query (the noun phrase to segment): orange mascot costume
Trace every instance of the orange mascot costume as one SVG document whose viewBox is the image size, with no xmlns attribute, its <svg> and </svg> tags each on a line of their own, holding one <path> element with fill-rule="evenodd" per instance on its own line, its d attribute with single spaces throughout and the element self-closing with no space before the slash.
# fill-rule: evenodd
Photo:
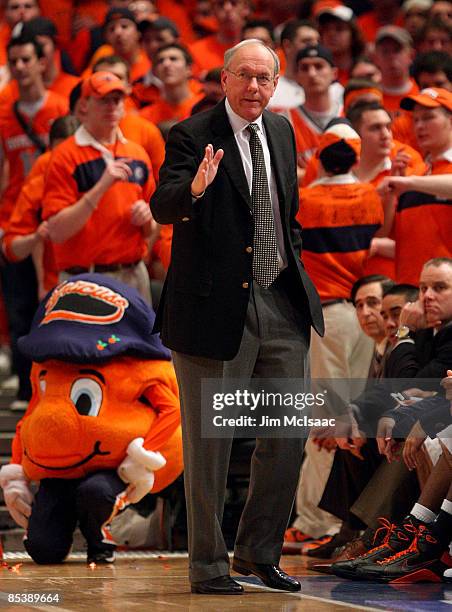
<svg viewBox="0 0 452 612">
<path fill-rule="evenodd" d="M 24 543 L 31 557 L 38 563 L 58 563 L 63 561 L 71 547 L 75 528 L 78 524 L 88 544 L 88 562 L 111 562 L 114 558 L 114 545 L 109 537 L 108 525 L 114 515 L 130 503 L 136 503 L 150 491 L 157 493 L 172 483 L 183 470 L 178 390 L 169 352 L 152 332 L 154 313 L 134 289 L 104 275 L 84 274 L 72 278 L 56 287 L 42 302 L 35 316 L 30 333 L 19 341 L 22 352 L 33 359 L 32 378 L 33 395 L 23 419 L 18 423 L 13 444 L 12 463 L 0 469 L 0 483 L 9 512 L 18 524 L 28 529 Z M 33 497 L 29 481 L 40 481 L 37 492 Z"/>
</svg>

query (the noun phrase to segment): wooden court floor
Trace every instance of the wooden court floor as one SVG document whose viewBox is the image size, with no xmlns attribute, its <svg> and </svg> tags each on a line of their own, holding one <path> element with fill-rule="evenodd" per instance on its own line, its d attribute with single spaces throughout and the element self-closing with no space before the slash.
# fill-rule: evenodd
<svg viewBox="0 0 452 612">
<path fill-rule="evenodd" d="M 316 575 L 306 568 L 307 559 L 300 556 L 283 558 L 281 565 L 290 574 L 301 577 L 302 593 L 290 594 L 265 589 L 257 578 L 238 577 L 245 589 L 244 595 L 215 597 L 190 594 L 187 577 L 187 557 L 181 554 L 120 553 L 114 565 L 87 567 L 83 554 L 77 553 L 60 566 L 38 566 L 23 555 L 6 554 L 0 573 L 0 609 L 8 611 L 23 610 L 37 610 L 102 612 L 145 611 L 160 612 L 177 611 L 237 611 L 280 612 L 311 611 L 316 612 L 343 612 L 347 610 L 403 610 L 452 612 L 452 585 L 417 585 L 412 585 L 396 591 L 392 587 L 340 580 L 333 577 Z M 51 597 L 52 603 L 44 602 Z"/>
</svg>

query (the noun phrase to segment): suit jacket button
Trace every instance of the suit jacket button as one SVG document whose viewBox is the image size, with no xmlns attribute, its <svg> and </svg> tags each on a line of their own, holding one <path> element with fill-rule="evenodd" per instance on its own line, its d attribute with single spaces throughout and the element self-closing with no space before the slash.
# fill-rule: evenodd
<svg viewBox="0 0 452 612">
<path fill-rule="evenodd" d="M 244 282 L 243 281 L 242 286 L 244 289 L 248 289 L 249 288 L 249 284 L 248 282 Z"/>
<path fill-rule="evenodd" d="M 245 247 L 247 248 L 245 249 L 247 253 L 252 253 L 253 249 L 251 246 L 247 246 L 249 247 Z"/>
<path fill-rule="evenodd" d="M 190 220 L 190 218 L 188 217 L 183 217 L 182 220 L 184 222 L 186 222 Z"/>
</svg>

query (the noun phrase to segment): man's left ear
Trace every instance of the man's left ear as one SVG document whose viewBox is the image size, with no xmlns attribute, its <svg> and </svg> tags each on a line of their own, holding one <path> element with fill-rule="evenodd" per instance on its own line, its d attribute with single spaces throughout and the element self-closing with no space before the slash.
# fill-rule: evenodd
<svg viewBox="0 0 452 612">
<path fill-rule="evenodd" d="M 225 69 L 222 69 L 221 74 L 221 84 L 223 92 L 226 94 L 226 84 L 227 74 Z"/>
</svg>

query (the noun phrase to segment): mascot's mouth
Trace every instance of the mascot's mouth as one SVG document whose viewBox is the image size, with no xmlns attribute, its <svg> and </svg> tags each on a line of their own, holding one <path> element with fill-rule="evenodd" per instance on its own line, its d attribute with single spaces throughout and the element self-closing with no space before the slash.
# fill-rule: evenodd
<svg viewBox="0 0 452 612">
<path fill-rule="evenodd" d="M 64 470 L 76 468 L 81 466 L 88 462 L 93 458 L 98 455 L 102 456 L 109 455 L 111 451 L 101 451 L 100 448 L 101 441 L 96 441 L 94 445 L 93 451 L 86 457 L 80 461 L 76 463 L 70 465 L 54 467 L 41 464 L 35 461 L 30 457 L 24 448 L 24 453 L 30 462 L 39 467 L 45 469 L 58 471 L 59 470 Z"/>
</svg>

